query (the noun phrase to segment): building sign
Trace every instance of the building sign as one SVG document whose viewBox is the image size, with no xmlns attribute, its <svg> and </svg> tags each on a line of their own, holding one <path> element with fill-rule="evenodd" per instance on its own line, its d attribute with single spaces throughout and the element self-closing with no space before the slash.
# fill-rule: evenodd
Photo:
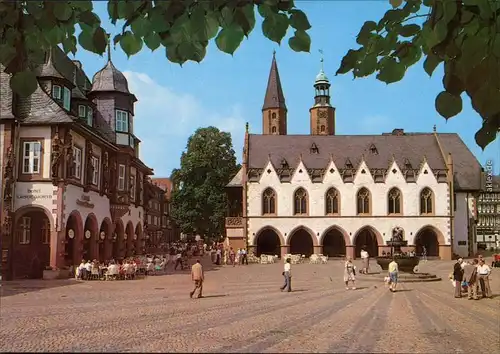
<svg viewBox="0 0 500 354">
<path fill-rule="evenodd" d="M 17 195 L 17 199 L 26 200 L 44 200 L 53 199 L 53 193 L 47 193 L 40 188 L 27 188 L 25 193 L 19 194 Z"/>
</svg>

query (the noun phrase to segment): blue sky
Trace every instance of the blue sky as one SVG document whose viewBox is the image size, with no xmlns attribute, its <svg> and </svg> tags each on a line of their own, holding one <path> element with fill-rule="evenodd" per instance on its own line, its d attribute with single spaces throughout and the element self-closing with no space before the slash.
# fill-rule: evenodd
<svg viewBox="0 0 500 354">
<path fill-rule="evenodd" d="M 113 63 L 129 78 L 129 86 L 138 98 L 134 123 L 135 134 L 141 139 L 141 158 L 154 169 L 157 176 L 169 176 L 172 169 L 179 166 L 179 158 L 186 145 L 187 139 L 197 128 L 213 125 L 232 134 L 237 158 L 241 158 L 245 122 L 249 122 L 251 133 L 260 133 L 262 122 L 261 112 L 273 50 L 275 50 L 288 109 L 288 133 L 293 134 L 307 134 L 309 130 L 309 109 L 313 103 L 314 91 L 312 85 L 320 67 L 318 49 L 324 50 L 325 71 L 331 82 L 332 103 L 336 108 L 336 134 L 379 134 L 399 128 L 414 132 L 430 132 L 435 124 L 438 132 L 457 132 L 483 165 L 492 160 L 496 173 L 500 173 L 500 138 L 491 144 L 484 152 L 475 144 L 474 135 L 481 125 L 480 117 L 472 110 L 469 100 L 465 98 L 463 112 L 447 122 L 436 113 L 434 106 L 435 97 L 442 89 L 442 66 L 437 68 L 433 77 L 429 78 L 422 68 L 422 63 L 418 63 L 408 71 L 403 81 L 388 86 L 372 77 L 353 80 L 351 74 L 339 76 L 334 75 L 343 56 L 349 48 L 356 48 L 355 37 L 365 20 L 379 20 L 390 7 L 388 1 L 296 1 L 297 6 L 306 12 L 312 25 L 310 32 L 312 39 L 311 53 L 296 53 L 289 49 L 286 38 L 280 46 L 268 40 L 262 35 L 259 21 L 254 31 L 233 56 L 219 52 L 214 43 L 210 44 L 205 60 L 201 64 L 188 62 L 181 67 L 168 61 L 162 48 L 152 52 L 145 46 L 141 53 L 128 59 L 119 47 L 112 54 Z M 105 59 L 81 49 L 75 57 L 82 61 L 84 69 L 90 77 L 105 65 Z M 122 28 L 110 25 L 105 2 L 94 2 L 95 10 L 103 21 L 103 27 L 112 34 L 118 33 Z"/>
</svg>

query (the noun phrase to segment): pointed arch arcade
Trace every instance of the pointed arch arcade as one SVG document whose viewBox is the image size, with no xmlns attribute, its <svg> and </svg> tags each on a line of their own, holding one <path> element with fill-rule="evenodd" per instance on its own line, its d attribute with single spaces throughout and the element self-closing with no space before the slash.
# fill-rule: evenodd
<svg viewBox="0 0 500 354">
<path fill-rule="evenodd" d="M 304 255 L 308 257 L 314 254 L 314 246 L 317 246 L 317 239 L 313 232 L 308 228 L 302 225 L 297 227 L 291 231 L 288 238 L 288 242 L 290 249 L 290 254 L 297 254 Z"/>
<path fill-rule="evenodd" d="M 263 254 L 270 255 L 276 255 L 281 256 L 281 246 L 285 246 L 285 241 L 283 237 L 279 231 L 275 228 L 271 226 L 265 226 L 256 233 L 254 238 L 253 243 L 255 247 L 255 253 L 258 258 Z"/>
<path fill-rule="evenodd" d="M 104 262 L 108 260 L 112 257 L 112 249 L 113 245 L 112 240 L 112 224 L 109 218 L 105 217 L 101 223 L 99 234 L 99 242 L 98 246 L 99 250 L 98 255 L 99 253 L 99 261 Z"/>
</svg>

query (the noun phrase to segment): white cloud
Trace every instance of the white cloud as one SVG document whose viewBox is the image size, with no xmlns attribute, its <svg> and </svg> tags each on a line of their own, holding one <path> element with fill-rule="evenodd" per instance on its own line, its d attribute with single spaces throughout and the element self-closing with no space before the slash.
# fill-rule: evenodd
<svg viewBox="0 0 500 354">
<path fill-rule="evenodd" d="M 135 105 L 134 132 L 142 141 L 140 151 L 141 159 L 151 167 L 155 169 L 155 175 L 162 176 L 168 176 L 173 168 L 178 167 L 180 156 L 186 145 L 188 137 L 199 127 L 215 126 L 221 130 L 231 133 L 236 156 L 240 160 L 245 128 L 245 120 L 237 104 L 224 109 L 220 112 L 209 111 L 204 107 L 203 102 L 188 93 L 177 92 L 170 88 L 159 84 L 145 73 L 127 71 L 123 73 L 128 81 L 130 91 L 136 95 L 138 101 Z"/>
</svg>

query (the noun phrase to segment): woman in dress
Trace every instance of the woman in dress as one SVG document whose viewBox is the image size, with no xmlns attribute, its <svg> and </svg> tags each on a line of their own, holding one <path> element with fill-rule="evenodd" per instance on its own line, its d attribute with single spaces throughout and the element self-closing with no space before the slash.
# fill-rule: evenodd
<svg viewBox="0 0 500 354">
<path fill-rule="evenodd" d="M 344 274 L 344 280 L 346 288 L 346 290 L 349 290 L 349 282 L 352 282 L 352 288 L 350 289 L 354 290 L 356 289 L 355 284 L 355 280 L 356 268 L 354 264 L 352 262 L 352 258 L 348 257 L 345 263 Z"/>
</svg>

